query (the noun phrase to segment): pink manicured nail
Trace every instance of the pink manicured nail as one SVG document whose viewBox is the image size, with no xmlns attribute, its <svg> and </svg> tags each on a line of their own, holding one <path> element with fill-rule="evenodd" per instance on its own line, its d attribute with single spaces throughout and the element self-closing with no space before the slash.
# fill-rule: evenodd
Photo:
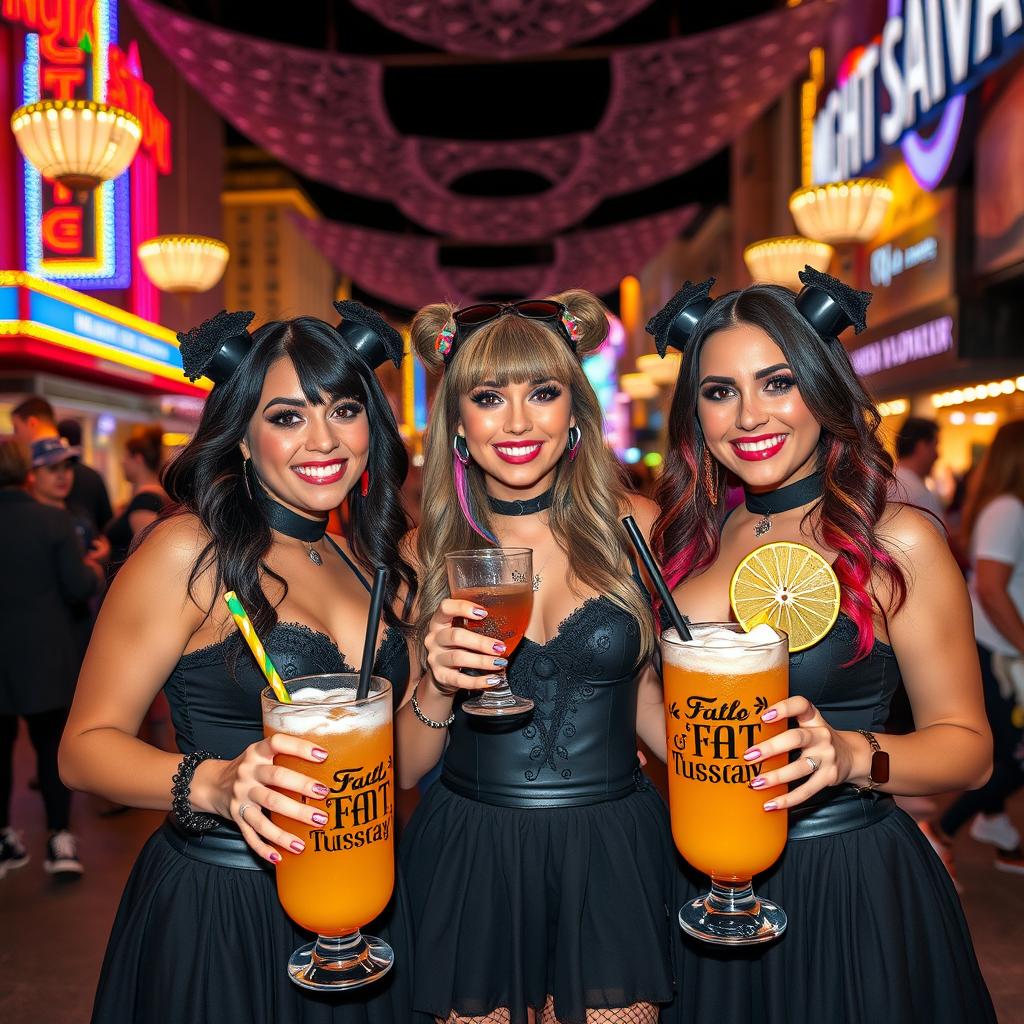
<svg viewBox="0 0 1024 1024">
<path fill-rule="evenodd" d="M 328 755 L 328 751 L 322 748 L 316 747 L 311 751 L 311 756 L 318 761 L 324 761 Z"/>
<path fill-rule="evenodd" d="M 772 800 L 767 802 L 763 806 L 764 811 L 773 811 L 777 809 L 778 805 L 777 801 Z"/>
<path fill-rule="evenodd" d="M 775 720 L 778 716 L 778 711 L 775 709 L 771 709 L 762 714 L 762 721 L 766 722 L 770 722 Z"/>
<path fill-rule="evenodd" d="M 316 824 L 322 826 L 326 825 L 328 820 L 327 815 L 320 812 L 312 814 L 312 821 Z"/>
<path fill-rule="evenodd" d="M 293 840 L 290 844 L 290 849 L 297 854 L 301 853 L 305 850 L 305 845 L 302 841 L 298 840 Z"/>
<path fill-rule="evenodd" d="M 473 616 L 479 618 L 487 617 L 487 612 L 484 608 L 475 607 L 472 611 Z"/>
<path fill-rule="evenodd" d="M 753 748 L 744 753 L 743 758 L 748 761 L 752 761 L 758 759 L 761 755 L 759 748 Z"/>
<path fill-rule="evenodd" d="M 275 864 L 280 863 L 281 859 L 281 855 L 275 851 L 268 854 L 268 860 Z"/>
<path fill-rule="evenodd" d="M 766 784 L 766 780 L 762 777 L 759 776 L 753 780 L 749 784 L 750 788 L 754 789 L 758 789 L 763 788 Z"/>
<path fill-rule="evenodd" d="M 313 787 L 313 793 L 319 797 L 326 797 L 329 793 L 329 788 L 325 785 L 317 782 Z"/>
<path fill-rule="evenodd" d="M 495 653 L 500 654 L 504 654 L 507 648 L 503 643 L 498 642 L 493 645 L 492 649 Z"/>
</svg>

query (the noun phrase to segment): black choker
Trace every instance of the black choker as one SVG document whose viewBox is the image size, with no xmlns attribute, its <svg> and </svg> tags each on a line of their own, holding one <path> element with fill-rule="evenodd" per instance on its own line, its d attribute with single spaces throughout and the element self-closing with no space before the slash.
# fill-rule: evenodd
<svg viewBox="0 0 1024 1024">
<path fill-rule="evenodd" d="M 272 498 L 257 480 L 254 486 L 254 496 L 264 514 L 271 529 L 302 542 L 306 545 L 309 559 L 316 565 L 322 565 L 322 557 L 311 545 L 321 540 L 326 532 L 329 518 L 312 520 L 293 511 Z"/>
<path fill-rule="evenodd" d="M 755 536 L 761 537 L 771 529 L 771 516 L 797 508 L 816 500 L 821 497 L 824 491 L 824 483 L 822 474 L 818 472 L 789 485 L 770 492 L 755 494 L 744 489 L 745 506 L 748 511 L 762 516 L 754 527 Z"/>
<path fill-rule="evenodd" d="M 523 500 L 505 501 L 488 495 L 487 500 L 490 511 L 496 514 L 507 516 L 521 516 L 530 515 L 550 508 L 553 500 L 553 487 L 545 492 L 533 498 Z"/>
</svg>

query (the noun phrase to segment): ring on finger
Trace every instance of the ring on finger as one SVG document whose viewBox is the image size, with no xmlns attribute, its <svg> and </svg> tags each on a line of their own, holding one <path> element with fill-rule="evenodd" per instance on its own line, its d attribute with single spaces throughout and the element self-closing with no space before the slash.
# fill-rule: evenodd
<svg viewBox="0 0 1024 1024">
<path fill-rule="evenodd" d="M 815 773 L 819 767 L 819 763 L 812 757 L 808 755 L 805 755 L 805 759 L 808 763 L 810 768 L 810 774 Z"/>
<path fill-rule="evenodd" d="M 248 801 L 241 804 L 239 808 L 237 813 L 237 817 L 242 821 L 248 824 L 244 816 L 245 811 L 248 807 L 254 805 Z"/>
</svg>

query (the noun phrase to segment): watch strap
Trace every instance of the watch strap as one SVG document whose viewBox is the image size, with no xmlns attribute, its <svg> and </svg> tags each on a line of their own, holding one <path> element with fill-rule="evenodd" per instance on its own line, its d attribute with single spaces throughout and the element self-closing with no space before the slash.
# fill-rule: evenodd
<svg viewBox="0 0 1024 1024">
<path fill-rule="evenodd" d="M 868 792 L 889 781 L 889 754 L 882 749 L 873 733 L 862 729 L 855 730 L 866 738 L 872 750 L 872 755 L 869 773 L 869 780 L 868 785 L 856 788 L 858 792 Z"/>
</svg>

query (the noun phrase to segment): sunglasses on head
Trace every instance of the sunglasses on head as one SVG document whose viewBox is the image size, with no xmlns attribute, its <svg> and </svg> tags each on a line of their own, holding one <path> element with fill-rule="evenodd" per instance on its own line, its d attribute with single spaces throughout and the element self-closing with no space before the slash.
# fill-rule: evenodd
<svg viewBox="0 0 1024 1024">
<path fill-rule="evenodd" d="M 452 314 L 452 322 L 443 329 L 438 336 L 435 345 L 446 361 L 451 358 L 457 342 L 463 341 L 477 329 L 505 315 L 516 315 L 528 319 L 553 323 L 574 352 L 579 332 L 578 323 L 566 306 L 553 300 L 537 300 L 531 299 L 510 303 L 500 303 L 494 302 L 474 304 L 457 310 Z"/>
</svg>

